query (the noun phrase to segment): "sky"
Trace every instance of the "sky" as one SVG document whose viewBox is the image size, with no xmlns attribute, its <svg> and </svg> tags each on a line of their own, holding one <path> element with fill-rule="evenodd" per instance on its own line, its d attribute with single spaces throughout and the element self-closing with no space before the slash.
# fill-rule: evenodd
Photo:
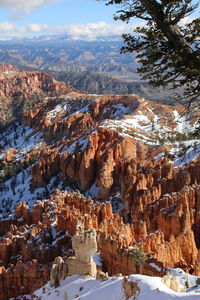
<svg viewBox="0 0 200 300">
<path fill-rule="evenodd" d="M 126 24 L 118 21 L 117 23 L 113 20 L 113 16 L 117 9 L 115 6 L 106 6 L 105 1 L 87 0 L 0 0 L 0 37 L 13 36 L 33 36 L 55 34 L 67 35 L 72 39 L 80 39 L 93 40 L 102 36 L 107 37 L 114 35 L 120 35 L 125 32 L 130 32 L 137 25 L 139 21 L 135 20 L 130 24 Z"/>
<path fill-rule="evenodd" d="M 77 39 L 84 38 L 82 39 L 92 40 L 101 36 L 119 35 L 126 31 L 130 31 L 131 26 L 123 23 L 117 23 L 113 20 L 113 16 L 116 10 L 116 7 L 105 5 L 105 1 L 85 0 L 0 0 L 0 36 L 25 36 L 29 35 L 34 36 L 46 34 L 65 34 L 73 39 Z"/>
</svg>

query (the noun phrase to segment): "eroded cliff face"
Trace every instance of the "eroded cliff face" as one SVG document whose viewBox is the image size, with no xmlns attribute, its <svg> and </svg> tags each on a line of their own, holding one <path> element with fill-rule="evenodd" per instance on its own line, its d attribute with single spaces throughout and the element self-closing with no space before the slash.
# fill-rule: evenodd
<svg viewBox="0 0 200 300">
<path fill-rule="evenodd" d="M 97 232 L 98 249 L 103 260 L 104 268 L 111 274 L 121 273 L 125 275 L 132 273 L 142 272 L 144 274 L 161 276 L 164 272 L 164 267 L 180 267 L 189 272 L 199 275 L 198 248 L 198 215 L 195 210 L 200 200 L 199 186 L 193 184 L 186 186 L 179 191 L 162 196 L 155 200 L 141 196 L 137 210 L 133 208 L 135 204 L 134 198 L 130 198 L 129 211 L 126 213 L 126 208 L 119 214 L 113 212 L 110 202 L 96 203 L 90 198 L 86 198 L 79 192 L 70 193 L 58 191 L 48 200 L 36 202 L 31 211 L 25 203 L 19 203 L 16 208 L 15 218 L 0 221 L 1 234 L 0 247 L 1 259 L 3 263 L 1 279 L 2 291 L 2 299 L 7 299 L 6 297 L 14 297 L 25 292 L 29 294 L 37 287 L 42 286 L 49 278 L 51 264 L 55 257 L 70 255 L 69 248 L 71 248 L 70 237 L 74 235 L 78 227 L 84 230 L 95 228 Z M 135 263 L 132 253 L 134 248 L 147 254 L 147 258 L 142 265 Z M 127 222 L 126 218 L 131 208 L 131 221 Z M 8 289 L 10 284 L 15 285 L 16 289 Z M 24 291 L 18 288 L 23 285 Z M 192 171 L 192 165 L 187 169 Z"/>
<path fill-rule="evenodd" d="M 196 221 L 193 217 L 194 208 L 191 207 L 199 202 L 199 189 L 188 187 L 187 191 L 183 190 L 173 194 L 173 198 L 169 196 L 163 198 L 150 204 L 157 209 L 157 220 L 147 226 L 148 220 L 151 216 L 147 213 L 143 215 L 146 222 L 141 219 L 131 223 L 124 222 L 122 216 L 113 212 L 110 202 L 101 203 L 95 202 L 77 192 L 71 193 L 57 191 L 49 200 L 37 202 L 30 211 L 28 206 L 20 202 L 16 208 L 15 216 L 12 220 L 2 221 L 0 223 L 2 229 L 1 234 L 0 246 L 1 260 L 4 265 L 1 269 L 1 299 L 8 299 L 5 297 L 15 297 L 20 294 L 30 294 L 35 288 L 43 285 L 49 279 L 51 263 L 57 255 L 66 256 L 71 245 L 69 237 L 74 235 L 78 225 L 83 231 L 94 227 L 97 232 L 98 249 L 103 260 L 105 270 L 112 274 L 121 273 L 125 275 L 140 272 L 149 275 L 162 275 L 165 267 L 181 267 L 185 270 L 194 274 L 199 274 L 198 251 L 194 236 L 193 227 Z M 147 258 L 142 265 L 135 263 L 132 254 L 134 247 L 148 254 Z M 191 208 L 184 212 L 184 225 L 174 229 L 174 224 L 178 226 L 177 215 L 182 219 L 182 207 Z M 172 214 L 172 202 L 180 207 L 176 214 Z M 166 218 L 160 222 L 159 217 L 163 212 Z M 10 290 L 9 286 L 16 286 Z M 163 202 L 168 204 L 164 207 Z M 19 288 L 24 285 L 24 289 Z M 155 222 L 157 229 L 155 230 Z"/>
<path fill-rule="evenodd" d="M 2 72 L 0 79 L 0 97 L 5 98 L 21 97 L 25 98 L 30 95 L 39 92 L 45 92 L 51 96 L 56 92 L 60 94 L 67 91 L 73 91 L 73 88 L 69 86 L 63 82 L 59 82 L 54 79 L 49 75 L 45 73 L 37 72 L 18 72 L 12 71 L 14 72 Z"/>
<path fill-rule="evenodd" d="M 129 95 L 125 96 L 121 95 L 89 95 L 76 91 L 72 92 L 68 94 L 49 102 L 38 111 L 28 111 L 25 117 L 25 122 L 29 125 L 31 124 L 42 131 L 47 136 L 53 136 L 59 138 L 67 135 L 69 139 L 79 138 L 90 129 L 94 128 L 99 125 L 103 127 L 113 129 L 116 131 L 126 133 L 136 138 L 156 143 L 155 142 L 160 134 L 160 139 L 171 135 L 178 134 L 189 133 L 194 125 L 199 115 L 198 111 L 194 112 L 193 116 L 181 116 L 184 109 L 180 106 L 171 107 L 166 105 L 158 104 L 144 99 L 137 95 Z"/>
<path fill-rule="evenodd" d="M 65 232 L 59 232 L 56 227 L 57 212 L 60 211 L 60 206 L 62 206 L 62 196 L 56 200 L 52 197 L 51 199 L 44 201 L 39 201 L 30 209 L 26 204 L 21 202 L 17 205 L 15 214 L 12 219 L 4 221 L 0 221 L 1 232 L 0 245 L 0 259 L 1 263 L 0 272 L 0 286 L 2 287 L 0 290 L 0 299 L 7 299 L 11 297 L 16 297 L 25 294 L 31 294 L 37 287 L 42 286 L 49 280 L 51 264 L 55 257 L 60 255 L 65 256 L 71 244 L 70 241 L 70 237 L 65 234 Z"/>
<path fill-rule="evenodd" d="M 0 63 L 0 73 L 4 73 L 7 72 L 7 73 L 12 72 L 18 72 L 19 70 L 19 69 L 12 65 L 8 64 Z"/>
<path fill-rule="evenodd" d="M 68 85 L 63 82 L 59 82 L 49 75 L 45 73 L 39 72 L 26 72 L 20 71 L 16 68 L 10 65 L 2 64 L 0 66 L 0 98 L 1 110 L 0 108 L 1 116 L 1 125 L 5 125 L 7 123 L 17 119 L 17 120 L 22 119 L 23 114 L 27 111 L 29 111 L 32 109 L 36 110 L 47 102 L 48 98 L 59 95 L 66 94 L 73 91 L 74 89 Z"/>
<path fill-rule="evenodd" d="M 99 204 L 95 204 L 79 195 L 74 195 L 67 196 L 65 200 L 66 207 L 58 217 L 58 228 L 62 230 L 66 230 L 73 235 L 77 225 L 81 223 L 84 229 L 91 228 L 96 228 L 99 235 L 99 249 L 105 265 L 110 274 L 115 274 L 119 272 L 127 275 L 132 272 L 137 272 L 130 253 L 133 246 L 143 250 L 159 262 L 165 267 L 179 267 L 184 269 L 189 272 L 199 274 L 198 251 L 198 246 L 195 240 L 196 233 L 194 229 L 194 225 L 198 221 L 193 218 L 195 207 L 200 200 L 198 194 L 199 188 L 195 187 L 190 187 L 186 192 L 184 189 L 179 192 L 173 193 L 173 196 L 168 195 L 166 202 L 166 197 L 162 197 L 158 200 L 150 203 L 143 203 L 145 209 L 142 215 L 135 216 L 131 223 L 127 223 L 123 221 L 123 217 L 117 214 L 113 214 L 110 203 Z M 158 208 L 153 219 L 150 223 L 151 215 L 148 210 L 149 206 Z M 143 273 L 149 274 L 149 264 L 143 268 Z M 164 219 L 160 220 L 161 214 L 164 214 Z M 183 213 L 182 207 L 186 208 Z M 152 273 L 157 274 L 155 269 Z M 192 210 L 192 202 L 194 206 Z"/>
<path fill-rule="evenodd" d="M 200 243 L 199 238 L 200 178 L 199 141 L 192 136 L 199 113 L 190 117 L 181 116 L 182 108 L 155 104 L 136 95 L 125 96 L 109 95 L 100 96 L 84 94 L 54 80 L 46 74 L 34 72 L 26 73 L 7 68 L 11 71 L 3 69 L 1 92 L 8 103 L 25 99 L 26 104 L 33 100 L 33 94 L 42 93 L 43 105 L 36 105 L 34 109 L 27 110 L 23 116 L 24 124 L 16 123 L 0 134 L 0 258 L 1 262 L 0 277 L 0 298 L 4 299 L 30 293 L 49 280 L 51 265 L 55 257 L 59 256 L 63 259 L 71 255 L 71 238 L 79 226 L 83 231 L 94 228 L 97 233 L 98 250 L 103 260 L 103 268 L 111 275 L 118 273 L 124 274 L 139 273 L 158 276 L 163 275 L 165 267 L 179 267 L 190 273 L 200 275 L 199 254 Z"/>
</svg>

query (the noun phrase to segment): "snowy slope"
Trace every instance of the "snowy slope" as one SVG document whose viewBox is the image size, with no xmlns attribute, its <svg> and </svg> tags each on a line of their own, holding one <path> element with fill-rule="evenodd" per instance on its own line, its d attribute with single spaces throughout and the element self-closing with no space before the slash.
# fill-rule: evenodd
<svg viewBox="0 0 200 300">
<path fill-rule="evenodd" d="M 59 300 L 63 299 L 72 300 L 76 299 L 87 300 L 124 300 L 126 299 L 122 285 L 123 281 L 123 277 L 114 277 L 110 278 L 106 281 L 96 280 L 92 278 L 82 277 L 78 275 L 73 276 L 69 277 L 60 283 L 60 284 L 57 288 L 51 287 L 49 283 L 34 293 L 35 296 L 40 297 L 39 299 L 44 300 L 52 300 L 56 299 Z M 151 277 L 143 275 L 131 275 L 130 280 L 134 282 L 136 281 L 140 289 L 140 291 L 137 297 L 137 300 L 169 300 L 182 298 L 185 300 L 200 300 L 200 293 L 188 292 L 190 293 L 181 293 L 175 292 L 162 283 L 162 278 L 156 277 Z M 31 299 L 37 299 L 36 297 Z"/>
<path fill-rule="evenodd" d="M 199 140 L 195 140 L 190 135 L 190 140 L 176 141 L 176 133 L 182 134 L 186 139 L 188 133 L 193 131 L 195 127 L 191 125 L 186 116 L 181 116 L 175 108 L 171 114 L 172 121 L 168 120 L 159 110 L 155 108 L 143 99 L 141 101 L 141 109 L 137 109 L 137 107 L 120 103 L 116 103 L 104 108 L 99 122 L 99 126 L 117 131 L 123 136 L 127 135 L 133 139 L 142 141 L 146 144 L 157 147 L 164 145 L 168 147 L 168 152 L 172 161 L 176 167 L 182 166 L 197 158 L 200 154 L 200 147 Z M 14 212 L 15 205 L 20 201 L 27 201 L 31 207 L 36 199 L 42 199 L 57 188 L 63 187 L 58 186 L 42 188 L 31 191 L 31 185 L 30 164 L 29 166 L 10 178 L 0 184 L 0 218 L 5 217 Z M 5 159 L 6 151 L 11 148 L 16 148 L 15 164 L 20 166 L 20 161 L 26 157 L 28 153 L 34 150 L 38 150 L 38 154 L 42 150 L 46 142 L 41 132 L 17 122 L 9 127 L 0 134 L 0 163 Z M 59 99 L 53 105 L 51 101 L 44 109 L 42 118 L 46 117 L 52 124 L 58 116 L 62 121 L 71 114 L 74 115 L 78 113 L 89 113 L 91 109 L 92 98 L 81 98 L 76 101 L 67 97 L 64 99 Z M 88 143 L 89 137 L 97 128 L 90 128 L 90 129 L 76 140 L 66 147 L 67 136 L 63 136 L 63 143 L 56 149 L 60 151 L 61 156 L 66 152 L 73 154 L 77 148 L 80 153 L 85 150 Z M 91 196 L 94 200 L 98 192 L 98 187 L 94 184 L 86 194 L 86 196 Z M 163 150 L 154 158 L 156 160 L 161 158 L 166 154 Z M 5 171 L 0 170 L 0 175 Z M 55 178 L 52 178 L 52 185 Z M 170 141 L 173 136 L 174 140 Z"/>
<path fill-rule="evenodd" d="M 8 127 L 4 132 L 0 134 L 0 147 L 4 150 L 6 150 L 10 148 L 14 148 L 18 149 L 22 152 L 24 152 L 24 154 L 29 152 L 33 149 L 36 144 L 43 141 L 42 137 L 42 133 L 36 132 L 31 128 L 29 126 L 21 125 L 22 124 L 16 122 L 13 126 Z"/>
<path fill-rule="evenodd" d="M 28 166 L 13 176 L 1 183 L 0 184 L 0 219 L 5 218 L 14 213 L 16 204 L 20 202 L 26 201 L 31 208 L 37 199 L 43 199 L 49 194 L 54 192 L 56 188 L 62 188 L 62 182 L 59 182 L 59 185 L 55 186 L 54 182 L 57 178 L 52 177 L 48 185 L 44 188 L 31 189 L 31 166 Z M 34 149 L 40 149 L 44 141 L 42 133 L 35 131 L 28 126 L 26 126 L 16 123 L 14 125 L 7 128 L 0 136 L 0 148 L 4 151 L 8 150 L 10 148 L 15 148 L 17 152 L 16 153 L 16 157 L 13 164 L 20 166 L 20 161 L 26 157 L 26 155 Z M 3 160 L 5 156 L 4 152 L 0 156 L 0 160 Z"/>
<path fill-rule="evenodd" d="M 178 158 L 174 161 L 174 165 L 177 167 L 185 165 L 194 160 L 199 156 L 200 156 L 200 144 L 197 145 L 192 147 L 189 147 L 189 148 L 182 156 Z"/>
<path fill-rule="evenodd" d="M 167 269 L 169 270 L 170 274 L 172 274 L 174 276 L 179 278 L 179 282 L 184 286 L 187 286 L 187 291 L 194 291 L 200 293 L 200 286 L 198 283 L 198 285 L 196 284 L 197 282 L 200 283 L 199 277 L 198 276 L 194 276 L 190 274 L 186 273 L 181 269 L 179 268 L 174 269 L 172 268 Z"/>
</svg>

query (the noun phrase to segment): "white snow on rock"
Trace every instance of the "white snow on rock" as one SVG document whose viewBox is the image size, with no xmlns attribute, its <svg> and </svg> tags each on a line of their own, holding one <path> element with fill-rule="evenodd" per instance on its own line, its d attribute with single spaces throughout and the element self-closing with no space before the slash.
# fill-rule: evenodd
<svg viewBox="0 0 200 300">
<path fill-rule="evenodd" d="M 20 151 L 28 152 L 32 150 L 37 142 L 42 141 L 43 141 L 41 132 L 36 132 L 31 128 L 28 126 L 21 125 L 17 123 L 14 126 L 10 127 L 6 130 L 0 135 L 0 147 L 4 150 L 6 150 L 10 148 L 20 149 Z"/>
<path fill-rule="evenodd" d="M 199 156 L 200 156 L 200 144 L 189 148 L 183 155 L 175 160 L 174 163 L 175 166 L 178 167 L 185 165 L 186 165 L 190 162 L 194 160 Z"/>
<path fill-rule="evenodd" d="M 188 286 L 187 287 L 187 289 L 190 290 L 190 288 L 194 288 L 194 287 L 199 288 L 199 293 L 200 291 L 200 286 L 198 287 L 197 286 L 197 282 L 199 282 L 200 284 L 200 277 L 191 275 L 192 274 L 185 273 L 182 269 L 178 268 L 174 269 L 172 268 L 168 268 L 169 272 L 174 276 L 178 277 L 178 278 L 182 285 Z"/>
<path fill-rule="evenodd" d="M 57 104 L 53 110 L 49 111 L 48 112 L 48 118 L 52 120 L 55 119 L 60 112 L 63 111 L 63 112 L 66 118 L 66 114 L 69 115 L 72 109 L 72 108 L 68 103 L 62 102 L 64 103 Z M 82 113 L 86 113 L 89 109 L 89 104 L 87 105 L 82 107 L 78 107 L 78 110 L 76 110 L 75 114 Z"/>
<path fill-rule="evenodd" d="M 175 110 L 173 111 L 174 117 L 174 122 L 176 126 L 176 131 L 182 133 L 188 133 L 194 131 L 195 126 L 191 126 L 190 121 L 189 123 L 189 118 L 190 116 L 188 114 L 180 115 L 177 110 Z"/>
<path fill-rule="evenodd" d="M 126 299 L 122 285 L 123 281 L 123 277 L 112 277 L 105 281 L 96 280 L 90 277 L 82 277 L 79 275 L 75 275 L 65 279 L 64 281 L 60 282 L 59 286 L 55 288 L 50 286 L 49 282 L 43 287 L 35 292 L 34 293 L 35 296 L 40 297 L 41 300 L 53 300 L 57 299 L 59 300 L 64 299 L 73 300 L 77 299 L 86 300 L 124 300 Z M 140 291 L 137 297 L 137 300 L 168 300 L 179 299 L 181 298 L 185 300 L 200 300 L 200 293 L 191 292 L 183 293 L 175 292 L 169 288 L 162 282 L 162 278 L 158 277 L 151 277 L 143 275 L 131 275 L 130 280 L 137 283 L 140 289 Z M 131 300 L 134 298 L 129 298 Z"/>
<path fill-rule="evenodd" d="M 31 178 L 30 173 L 30 167 L 28 167 L 28 168 L 19 173 L 3 183 L 0 184 L 0 219 L 8 216 L 8 212 L 10 214 L 14 213 L 15 209 L 15 205 L 16 206 L 18 202 L 24 202 L 24 201 L 28 202 L 28 205 L 31 206 L 34 204 L 36 199 L 41 199 L 45 192 L 45 188 L 39 188 L 32 191 L 30 189 Z"/>
<path fill-rule="evenodd" d="M 124 115 L 129 113 L 130 109 L 130 107 L 128 107 L 120 103 L 116 104 L 113 104 L 111 107 L 112 116 L 118 118 Z"/>
<path fill-rule="evenodd" d="M 86 197 L 92 197 L 93 199 L 97 199 L 98 194 L 99 192 L 99 188 L 96 184 L 95 182 L 85 194 Z"/>
<path fill-rule="evenodd" d="M 93 260 L 96 264 L 97 265 L 102 267 L 103 263 L 102 258 L 101 260 L 100 252 L 99 254 L 98 252 L 93 255 Z"/>
<path fill-rule="evenodd" d="M 76 111 L 76 113 L 87 113 L 89 109 L 90 105 L 89 103 L 88 105 L 84 106 L 84 107 L 79 109 L 79 110 Z"/>
<path fill-rule="evenodd" d="M 54 120 L 62 111 L 62 119 L 66 118 L 67 117 L 71 114 L 83 113 L 87 113 L 89 109 L 90 105 L 89 101 L 88 100 L 80 99 L 75 99 L 71 98 L 73 99 L 62 99 L 58 104 L 57 103 L 53 109 L 51 109 L 48 107 L 47 107 L 46 112 L 46 116 L 50 121 Z"/>
<path fill-rule="evenodd" d="M 73 142 L 68 148 L 64 149 L 63 150 L 61 156 L 64 153 L 69 152 L 67 153 L 73 154 L 77 146 L 78 148 L 79 146 L 79 151 L 81 151 L 81 152 L 85 150 L 88 144 L 88 137 L 86 136 L 83 137 Z M 64 147 L 66 146 L 61 145 L 61 148 L 60 146 L 59 150 Z"/>
<path fill-rule="evenodd" d="M 48 194 L 52 194 L 56 189 L 63 189 L 63 183 L 61 180 L 59 184 L 55 185 L 53 181 L 56 181 L 56 177 L 52 177 L 46 188 L 42 187 L 34 189 L 34 191 L 31 187 L 31 182 L 30 167 L 26 168 L 26 169 L 14 176 L 10 179 L 0 184 L 0 219 L 2 219 L 12 215 L 15 211 L 15 206 L 20 202 L 26 202 L 30 208 L 34 205 L 36 200 L 43 200 Z M 68 186 L 64 188 L 69 189 Z"/>
<path fill-rule="evenodd" d="M 1 153 L 3 154 L 0 154 L 0 160 L 4 160 L 5 158 L 5 153 Z"/>
<path fill-rule="evenodd" d="M 54 109 L 48 112 L 48 118 L 51 119 L 55 119 L 58 114 L 59 113 L 60 113 L 63 108 L 65 111 L 65 106 L 64 105 L 62 106 L 61 104 L 57 104 L 59 105 L 56 105 Z"/>
</svg>

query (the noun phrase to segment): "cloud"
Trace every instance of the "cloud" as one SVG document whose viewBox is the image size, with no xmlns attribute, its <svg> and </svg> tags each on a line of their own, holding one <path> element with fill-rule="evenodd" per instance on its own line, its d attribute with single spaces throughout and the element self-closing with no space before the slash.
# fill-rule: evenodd
<svg viewBox="0 0 200 300">
<path fill-rule="evenodd" d="M 71 39 L 95 40 L 95 39 L 103 37 L 119 36 L 123 33 L 130 32 L 136 27 L 136 25 L 126 24 L 108 24 L 102 21 L 97 23 L 79 24 L 68 24 L 55 26 L 51 26 L 44 24 L 29 24 L 26 26 L 19 26 L 9 23 L 0 23 L 0 34 L 6 34 L 10 36 L 15 35 L 33 35 L 52 34 L 56 34 L 67 35 Z"/>
<path fill-rule="evenodd" d="M 108 24 L 102 21 L 102 22 L 95 23 L 81 24 L 77 24 L 75 25 L 69 24 L 61 26 L 57 26 L 53 28 L 54 32 L 58 34 L 62 34 L 65 33 L 73 39 L 90 39 L 92 40 L 96 38 L 103 37 L 107 37 L 115 35 L 120 35 L 123 33 L 131 30 L 131 26 L 126 24 Z"/>
<path fill-rule="evenodd" d="M 7 8 L 12 10 L 14 17 L 16 17 L 21 13 L 23 12 L 29 14 L 37 8 L 41 6 L 53 3 L 63 1 L 61 0 L 0 0 L 0 8 Z"/>
<path fill-rule="evenodd" d="M 10 23 L 4 22 L 5 23 L 0 23 L 0 34 L 12 35 L 13 34 L 20 35 L 18 34 L 22 35 L 27 33 L 27 32 L 26 28 L 22 26 L 18 26 Z"/>
<path fill-rule="evenodd" d="M 49 26 L 45 24 L 30 24 L 26 26 L 25 29 L 27 32 L 28 33 L 43 33 L 47 32 L 48 33 L 50 29 L 50 26 Z"/>
<path fill-rule="evenodd" d="M 186 16 L 186 17 L 182 19 L 179 23 L 179 25 L 183 26 L 187 26 L 187 24 L 192 22 L 194 19 L 194 17 L 192 16 Z"/>
</svg>

